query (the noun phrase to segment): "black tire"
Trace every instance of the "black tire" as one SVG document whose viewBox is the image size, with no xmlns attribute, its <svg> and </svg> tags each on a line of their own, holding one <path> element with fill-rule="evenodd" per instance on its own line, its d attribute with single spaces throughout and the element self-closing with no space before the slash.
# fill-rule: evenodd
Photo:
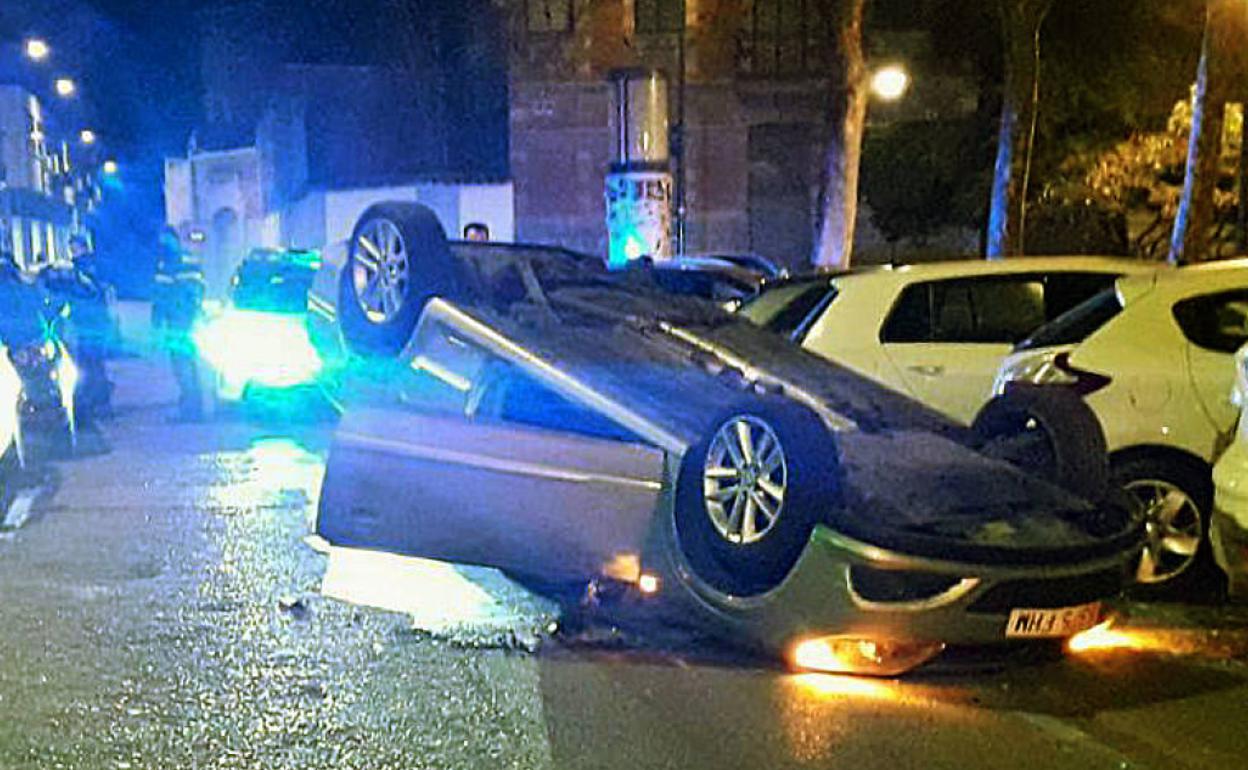
<svg viewBox="0 0 1248 770">
<path fill-rule="evenodd" d="M 444 230 L 431 210 L 417 203 L 378 203 L 368 208 L 358 220 L 354 229 L 339 289 L 338 312 L 344 339 L 354 352 L 368 355 L 393 356 L 406 344 L 426 303 L 435 296 L 458 298 L 465 294 L 462 267 L 449 250 Z M 402 302 L 391 319 L 371 320 L 360 303 L 356 269 L 359 265 L 360 236 L 381 222 L 394 226 L 401 243 L 408 278 L 401 284 Z"/>
<path fill-rule="evenodd" d="M 1215 563 L 1209 536 L 1210 520 L 1214 492 L 1210 468 L 1204 463 L 1181 456 L 1147 452 L 1123 454 L 1112 466 L 1112 478 L 1115 485 L 1125 489 L 1133 484 L 1148 480 L 1162 481 L 1182 490 L 1199 510 L 1201 538 L 1196 553 L 1187 566 L 1168 579 L 1153 583 L 1138 582 L 1129 590 L 1132 597 L 1149 600 L 1178 600 L 1198 602 L 1215 602 L 1223 598 L 1226 586 L 1225 577 Z"/>
<path fill-rule="evenodd" d="M 1104 499 L 1111 489 L 1107 446 L 1103 431 L 1096 416 L 1077 393 L 1063 388 L 1022 386 L 996 397 L 981 410 L 972 427 L 981 453 L 1010 463 L 1065 489 L 1082 498 L 1095 502 Z"/>
<path fill-rule="evenodd" d="M 690 449 L 683 459 L 675 494 L 675 521 L 678 546 L 695 574 L 712 588 L 733 596 L 751 596 L 774 588 L 788 575 L 808 542 L 815 523 L 839 503 L 842 488 L 837 447 L 833 436 L 813 412 L 786 401 L 756 400 L 725 411 L 709 424 L 704 439 Z M 716 528 L 704 494 L 704 472 L 709 452 L 720 429 L 743 416 L 769 425 L 782 448 L 786 470 L 786 489 L 773 526 L 759 539 L 750 543 L 732 542 Z"/>
</svg>

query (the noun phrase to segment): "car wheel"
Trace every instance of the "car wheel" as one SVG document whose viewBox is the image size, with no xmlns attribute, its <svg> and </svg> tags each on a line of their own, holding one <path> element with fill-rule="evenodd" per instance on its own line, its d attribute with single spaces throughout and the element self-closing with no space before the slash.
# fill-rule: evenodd
<svg viewBox="0 0 1248 770">
<path fill-rule="evenodd" d="M 458 297 L 462 295 L 463 280 L 459 265 L 449 250 L 444 232 L 435 215 L 426 207 L 413 203 L 379 203 L 368 208 L 358 221 L 354 230 L 341 280 L 338 312 L 344 338 L 356 353 L 391 356 L 399 352 L 410 336 L 425 304 L 434 296 Z"/>
<path fill-rule="evenodd" d="M 1213 492 L 1210 470 L 1200 463 L 1179 458 L 1139 455 L 1114 463 L 1113 478 L 1142 508 L 1146 527 L 1145 547 L 1137 568 L 1136 583 L 1132 593 L 1142 598 L 1215 600 L 1225 584 L 1213 560 L 1211 544 L 1208 535 Z"/>
<path fill-rule="evenodd" d="M 678 479 L 675 500 L 676 528 L 680 549 L 695 574 L 713 588 L 733 596 L 748 596 L 771 590 L 787 576 L 801 554 L 820 515 L 836 505 L 841 487 L 836 443 L 821 421 L 810 411 L 789 403 L 755 402 L 726 412 L 712 423 L 703 440 L 686 453 Z"/>
<path fill-rule="evenodd" d="M 980 453 L 1008 462 L 1045 479 L 1087 500 L 1098 501 L 1104 498 L 1110 489 L 1107 447 L 1103 431 L 1095 415 L 1078 394 L 1066 389 L 1049 387 L 1017 387 L 989 402 L 980 412 L 972 426 Z"/>
</svg>

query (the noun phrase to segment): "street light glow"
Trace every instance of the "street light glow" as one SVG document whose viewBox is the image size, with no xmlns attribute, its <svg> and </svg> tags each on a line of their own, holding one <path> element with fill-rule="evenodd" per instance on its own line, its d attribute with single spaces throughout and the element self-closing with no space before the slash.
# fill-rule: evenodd
<svg viewBox="0 0 1248 770">
<path fill-rule="evenodd" d="M 895 101 L 904 95 L 910 84 L 910 77 L 905 68 L 899 64 L 891 64 L 880 68 L 871 76 L 870 87 L 872 92 L 881 99 L 887 101 Z"/>
<path fill-rule="evenodd" d="M 97 139 L 95 132 L 89 129 L 83 129 L 80 133 L 79 138 L 83 145 L 93 145 Z"/>
<path fill-rule="evenodd" d="M 102 165 L 102 170 L 105 175 L 112 176 L 118 174 L 118 165 L 116 161 L 111 159 L 105 161 Z"/>
<path fill-rule="evenodd" d="M 33 61 L 40 62 L 46 60 L 50 54 L 50 48 L 44 40 L 37 38 L 30 38 L 25 41 L 24 47 L 24 51 L 27 58 Z"/>
<path fill-rule="evenodd" d="M 74 81 L 67 77 L 56 78 L 54 85 L 55 91 L 59 96 L 67 98 L 72 96 L 77 92 L 77 87 Z"/>
</svg>

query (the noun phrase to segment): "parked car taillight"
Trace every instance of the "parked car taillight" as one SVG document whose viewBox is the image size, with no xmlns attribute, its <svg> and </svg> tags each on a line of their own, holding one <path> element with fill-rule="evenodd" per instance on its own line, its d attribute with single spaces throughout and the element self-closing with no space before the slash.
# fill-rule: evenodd
<svg viewBox="0 0 1248 770">
<path fill-rule="evenodd" d="M 1000 375 L 994 389 L 996 396 L 1006 392 L 1012 385 L 1021 384 L 1040 386 L 1067 387 L 1072 389 L 1082 397 L 1101 390 L 1112 382 L 1111 378 L 1104 375 L 1079 368 L 1071 364 L 1069 350 L 1022 360 Z"/>
</svg>

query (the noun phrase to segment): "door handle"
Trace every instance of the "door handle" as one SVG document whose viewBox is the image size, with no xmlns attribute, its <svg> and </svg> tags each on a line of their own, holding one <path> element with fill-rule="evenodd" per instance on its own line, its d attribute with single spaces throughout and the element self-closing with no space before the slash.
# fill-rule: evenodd
<svg viewBox="0 0 1248 770">
<path fill-rule="evenodd" d="M 944 367 L 939 365 L 915 365 L 907 367 L 909 370 L 920 375 L 928 377 L 935 377 L 944 374 Z"/>
</svg>

